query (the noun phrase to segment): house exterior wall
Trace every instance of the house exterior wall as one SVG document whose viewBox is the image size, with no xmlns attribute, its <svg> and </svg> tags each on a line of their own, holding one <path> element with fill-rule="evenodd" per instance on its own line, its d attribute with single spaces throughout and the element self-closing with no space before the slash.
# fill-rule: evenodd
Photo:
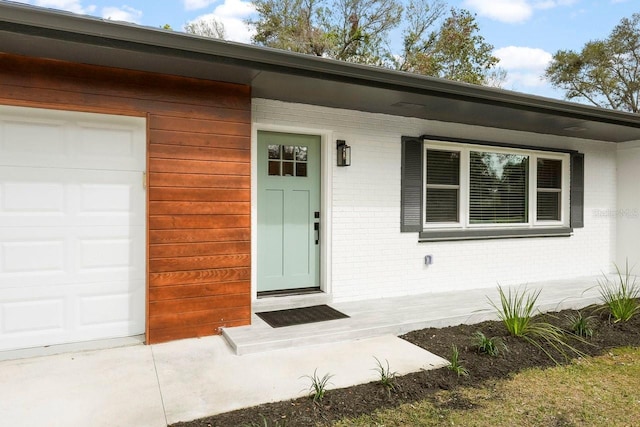
<svg viewBox="0 0 640 427">
<path fill-rule="evenodd" d="M 635 266 L 634 272 L 638 275 L 640 267 L 640 251 L 639 247 L 640 237 L 640 192 L 637 187 L 640 180 L 640 140 L 619 145 L 617 152 L 617 177 L 618 181 L 617 194 L 617 209 L 606 214 L 616 218 L 617 224 L 617 236 L 616 263 L 623 270 L 627 261 L 630 268 Z"/>
<path fill-rule="evenodd" d="M 328 195 L 331 202 L 331 263 L 325 288 L 330 289 L 334 302 L 489 287 L 599 274 L 610 269 L 611 261 L 615 260 L 616 219 L 606 213 L 616 208 L 616 146 L 610 143 L 494 129 L 289 103 L 260 99 L 253 99 L 253 126 L 316 128 L 319 133 L 332 135 L 327 142 L 335 147 L 335 139 L 345 140 L 352 148 L 352 166 L 336 167 L 335 148 L 331 148 L 331 159 Z M 419 243 L 417 233 L 400 233 L 400 195 L 401 135 L 418 136 L 424 134 L 555 148 L 578 150 L 585 153 L 585 228 L 575 229 L 572 237 L 536 238 Z M 424 255 L 433 255 L 433 265 L 424 266 Z"/>
<path fill-rule="evenodd" d="M 0 104 L 147 117 L 148 214 L 147 223 L 147 316 L 146 337 L 148 343 L 219 333 L 219 327 L 250 324 L 251 287 L 250 280 L 250 138 L 251 132 L 250 87 L 243 86 L 15 56 L 0 53 Z"/>
</svg>

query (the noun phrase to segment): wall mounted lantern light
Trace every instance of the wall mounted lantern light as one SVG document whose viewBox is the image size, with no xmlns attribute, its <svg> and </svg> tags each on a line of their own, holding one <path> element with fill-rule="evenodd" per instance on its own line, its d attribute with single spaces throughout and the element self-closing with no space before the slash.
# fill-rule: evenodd
<svg viewBox="0 0 640 427">
<path fill-rule="evenodd" d="M 351 166 L 351 147 L 343 140 L 336 140 L 337 150 L 337 166 Z"/>
</svg>

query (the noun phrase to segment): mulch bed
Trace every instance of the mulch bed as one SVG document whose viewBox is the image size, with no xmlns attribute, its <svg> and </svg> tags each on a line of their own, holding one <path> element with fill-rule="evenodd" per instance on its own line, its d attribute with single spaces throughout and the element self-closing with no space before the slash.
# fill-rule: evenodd
<svg viewBox="0 0 640 427">
<path fill-rule="evenodd" d="M 446 358 L 450 357 L 452 345 L 457 345 L 463 366 L 469 371 L 469 376 L 458 376 L 447 368 L 419 372 L 396 378 L 396 388 L 390 394 L 380 383 L 374 382 L 341 389 L 329 390 L 320 404 L 314 404 L 310 397 L 261 405 L 188 422 L 177 423 L 172 426 L 226 427 L 235 426 L 256 426 L 273 425 L 300 426 L 329 425 L 334 421 L 347 417 L 354 417 L 383 408 L 390 408 L 428 398 L 440 390 L 450 390 L 460 386 L 481 386 L 487 382 L 506 377 L 527 368 L 554 366 L 554 362 L 541 350 L 523 340 L 509 336 L 501 322 L 489 321 L 480 324 L 418 330 L 402 336 L 406 340 L 431 352 Z M 612 323 L 607 313 L 594 305 L 581 310 L 583 314 L 594 316 L 591 323 L 594 333 L 588 344 L 571 341 L 573 345 L 587 355 L 594 356 L 604 354 L 611 348 L 627 346 L 640 347 L 640 316 L 636 316 L 628 322 Z M 473 346 L 471 336 L 475 331 L 482 331 L 487 337 L 501 337 L 508 347 L 508 352 L 496 357 L 479 354 Z M 537 320 L 543 320 L 565 329 L 569 327 L 566 316 L 576 311 L 567 310 L 538 316 Z M 471 408 L 474 403 L 465 401 L 452 401 L 454 405 L 464 408 Z M 558 355 L 560 363 L 569 363 Z"/>
</svg>

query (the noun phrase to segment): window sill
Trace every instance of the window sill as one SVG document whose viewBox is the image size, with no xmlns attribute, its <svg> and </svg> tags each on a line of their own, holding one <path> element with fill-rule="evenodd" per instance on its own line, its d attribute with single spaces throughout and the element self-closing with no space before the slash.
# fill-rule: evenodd
<svg viewBox="0 0 640 427">
<path fill-rule="evenodd" d="M 477 230 L 433 230 L 423 231 L 419 233 L 419 242 L 451 241 L 464 240 L 506 239 L 515 238 L 561 237 L 570 237 L 574 231 L 571 227 L 563 227 L 561 228 L 538 228 L 516 229 L 499 229 L 491 230 L 487 229 Z"/>
</svg>

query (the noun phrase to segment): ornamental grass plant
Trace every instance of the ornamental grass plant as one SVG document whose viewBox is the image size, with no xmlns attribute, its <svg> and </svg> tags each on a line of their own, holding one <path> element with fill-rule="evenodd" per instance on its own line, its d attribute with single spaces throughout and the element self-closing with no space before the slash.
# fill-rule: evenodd
<svg viewBox="0 0 640 427">
<path fill-rule="evenodd" d="M 477 331 L 473 334 L 472 339 L 474 344 L 478 350 L 478 352 L 494 357 L 498 356 L 501 353 L 507 351 L 507 347 L 505 343 L 498 337 L 487 337 L 482 331 Z"/>
<path fill-rule="evenodd" d="M 329 384 L 329 380 L 334 376 L 328 373 L 321 377 L 317 373 L 317 369 L 315 369 L 313 375 L 306 375 L 300 378 L 308 378 L 310 381 L 309 392 L 309 396 L 313 399 L 314 403 L 318 403 L 322 401 L 327 391 L 327 388 Z"/>
<path fill-rule="evenodd" d="M 637 277 L 633 275 L 627 260 L 625 264 L 625 269 L 623 273 L 617 265 L 615 265 L 617 276 L 616 280 L 611 279 L 605 275 L 599 281 L 599 290 L 602 302 L 608 311 L 610 316 L 614 321 L 614 323 L 625 322 L 629 320 L 640 312 L 640 304 L 638 300 L 640 297 L 640 286 L 637 282 Z"/>
<path fill-rule="evenodd" d="M 509 288 L 507 292 L 499 285 L 498 290 L 500 298 L 500 305 L 490 300 L 491 305 L 496 309 L 499 318 L 503 323 L 510 335 L 523 339 L 541 350 L 552 360 L 557 363 L 556 357 L 559 355 L 566 359 L 570 358 L 570 352 L 580 357 L 584 354 L 567 342 L 565 332 L 559 327 L 547 322 L 534 320 L 536 303 L 540 294 L 541 290 L 528 291 L 526 287 L 515 289 Z M 578 336 L 576 339 L 582 340 Z"/>
</svg>

